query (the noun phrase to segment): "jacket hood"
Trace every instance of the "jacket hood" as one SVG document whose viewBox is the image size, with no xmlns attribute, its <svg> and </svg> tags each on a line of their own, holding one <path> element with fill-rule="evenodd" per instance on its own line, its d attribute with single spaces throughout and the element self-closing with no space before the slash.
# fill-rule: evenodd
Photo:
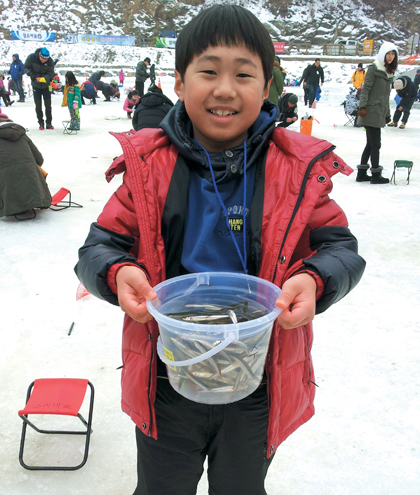
<svg viewBox="0 0 420 495">
<path fill-rule="evenodd" d="M 12 55 L 12 59 L 14 57 L 16 57 L 16 61 L 20 60 L 19 59 L 19 55 L 16 53 Z"/>
<path fill-rule="evenodd" d="M 179 152 L 188 159 L 201 163 L 207 167 L 208 165 L 205 151 L 194 141 L 192 124 L 187 113 L 183 102 L 178 101 L 162 121 L 160 125 Z M 257 119 L 248 131 L 247 147 L 248 163 L 253 161 L 252 156 L 260 155 L 257 152 L 266 144 L 272 133 L 275 127 L 275 119 L 279 108 L 269 100 L 265 100 L 260 113 Z"/>
<path fill-rule="evenodd" d="M 4 122 L 0 122 L 0 138 L 10 141 L 17 141 L 22 135 L 26 134 L 26 130 L 22 126 L 11 121 Z"/>
<path fill-rule="evenodd" d="M 396 45 L 390 42 L 384 42 L 379 50 L 375 60 L 374 62 L 378 69 L 386 71 L 385 70 L 384 62 L 385 56 L 388 52 L 393 51 L 397 52 L 396 53 L 397 61 L 398 63 L 398 49 Z"/>
<path fill-rule="evenodd" d="M 147 107 L 155 107 L 160 105 L 164 103 L 168 103 L 172 105 L 173 105 L 172 101 L 167 98 L 164 94 L 153 92 L 147 92 L 145 95 L 140 98 L 140 100 L 139 104 L 143 105 Z"/>
</svg>

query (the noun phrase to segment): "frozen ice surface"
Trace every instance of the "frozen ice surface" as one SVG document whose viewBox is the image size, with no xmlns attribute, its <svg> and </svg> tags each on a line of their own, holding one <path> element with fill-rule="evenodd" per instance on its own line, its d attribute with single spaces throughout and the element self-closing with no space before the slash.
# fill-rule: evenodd
<svg viewBox="0 0 420 495">
<path fill-rule="evenodd" d="M 2 427 L 0 433 L 0 495 L 132 495 L 136 480 L 136 454 L 134 424 L 120 409 L 120 351 L 123 314 L 119 309 L 92 297 L 76 302 L 75 298 L 78 281 L 73 271 L 79 248 L 108 198 L 121 182 L 120 176 L 108 184 L 103 176 L 114 156 L 120 155 L 119 143 L 107 132 L 130 130 L 130 124 L 120 102 L 104 103 L 102 97 L 96 106 L 86 105 L 81 110 L 81 131 L 76 135 L 63 135 L 61 121 L 68 120 L 68 109 L 61 107 L 61 96 L 53 95 L 53 131 L 38 131 L 33 100 L 2 109 L 14 120 L 29 129 L 29 135 L 45 158 L 44 169 L 49 173 L 47 180 L 52 195 L 63 185 L 71 190 L 73 200 L 83 205 L 83 209 L 68 209 L 60 212 L 38 211 L 35 221 L 19 222 L 11 218 L 0 218 L 0 269 L 1 277 L 0 370 Z M 315 338 L 313 351 L 317 388 L 315 417 L 297 431 L 278 449 L 267 476 L 266 487 L 268 495 L 413 495 L 419 493 L 420 475 L 419 411 L 420 407 L 419 338 L 420 166 L 419 157 L 420 108 L 413 108 L 406 130 L 387 128 L 382 131 L 381 161 L 385 176 L 391 177 L 394 159 L 414 160 L 410 184 L 405 184 L 406 170 L 397 171 L 397 185 L 374 185 L 355 182 L 355 174 L 334 176 L 332 197 L 345 209 L 352 231 L 359 240 L 360 252 L 367 262 L 366 272 L 359 286 L 343 300 L 315 319 Z M 27 387 L 37 377 L 81 377 L 90 379 L 96 390 L 90 454 L 86 466 L 75 472 L 32 472 L 24 470 L 18 462 L 21 421 L 16 412 L 24 406 Z M 336 151 L 352 168 L 358 164 L 366 140 L 363 128 L 344 126 L 346 120 L 341 103 L 348 91 L 348 84 L 328 83 L 315 111 L 314 136 L 331 141 L 337 147 Z M 40 459 L 46 439 L 31 437 L 27 449 L 28 459 Z M 79 460 L 72 454 L 71 447 L 81 456 L 80 447 L 73 439 L 60 438 L 64 459 Z M 168 76 L 162 79 L 164 92 L 175 100 L 172 88 L 174 79 Z M 208 493 L 205 474 L 199 484 L 198 495 Z M 334 81 L 340 71 L 329 64 Z M 302 96 L 302 88 L 286 88 Z M 299 114 L 304 115 L 303 101 L 300 97 Z M 119 116 L 120 120 L 105 120 L 109 115 Z M 69 337 L 68 332 L 72 321 L 75 327 Z M 296 123 L 290 131 L 299 131 Z"/>
</svg>

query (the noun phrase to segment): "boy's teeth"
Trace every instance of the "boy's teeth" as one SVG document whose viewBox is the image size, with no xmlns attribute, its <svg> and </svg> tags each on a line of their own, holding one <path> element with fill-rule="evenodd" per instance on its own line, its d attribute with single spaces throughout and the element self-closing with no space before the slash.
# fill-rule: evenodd
<svg viewBox="0 0 420 495">
<path fill-rule="evenodd" d="M 217 116 L 222 117 L 228 116 L 232 115 L 236 113 L 235 111 L 228 111 L 214 110 L 210 110 L 211 113 Z"/>
</svg>

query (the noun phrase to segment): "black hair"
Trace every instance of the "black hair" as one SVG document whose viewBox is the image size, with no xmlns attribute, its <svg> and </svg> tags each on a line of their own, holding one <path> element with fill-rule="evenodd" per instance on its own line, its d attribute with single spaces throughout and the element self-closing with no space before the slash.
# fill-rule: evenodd
<svg viewBox="0 0 420 495">
<path fill-rule="evenodd" d="M 316 58 L 315 61 L 315 63 L 319 61 L 320 63 L 320 59 L 318 58 Z"/>
<path fill-rule="evenodd" d="M 225 45 L 229 47 L 243 45 L 252 53 L 258 55 L 261 59 L 266 87 L 272 76 L 273 62 L 275 55 L 273 43 L 268 32 L 261 22 L 249 11 L 239 5 L 226 5 L 218 4 L 202 11 L 185 26 L 177 38 L 175 53 L 175 67 L 183 80 L 186 71 L 193 58 L 201 54 L 210 46 L 215 47 L 219 45 Z"/>
<path fill-rule="evenodd" d="M 138 90 L 132 90 L 134 91 L 130 91 L 127 96 L 129 100 L 130 99 L 131 100 L 134 95 L 138 95 L 139 97 L 139 93 Z"/>
<path fill-rule="evenodd" d="M 78 84 L 78 82 L 73 72 L 69 71 L 68 71 L 65 76 L 67 84 L 70 86 L 74 86 Z"/>
<path fill-rule="evenodd" d="M 385 53 L 384 60 L 384 64 L 385 70 L 387 74 L 393 74 L 395 73 L 398 66 L 398 53 L 394 50 L 389 50 L 393 52 L 395 56 L 394 57 L 393 61 L 389 64 L 386 62 L 386 55 Z"/>
<path fill-rule="evenodd" d="M 144 60 L 144 62 L 148 62 L 150 64 L 151 63 L 151 59 L 148 57 L 147 56 Z"/>
</svg>

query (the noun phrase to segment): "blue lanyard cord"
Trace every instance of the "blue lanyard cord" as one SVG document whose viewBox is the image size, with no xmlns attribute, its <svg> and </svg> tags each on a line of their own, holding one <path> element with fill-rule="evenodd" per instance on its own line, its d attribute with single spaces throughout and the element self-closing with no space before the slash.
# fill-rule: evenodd
<svg viewBox="0 0 420 495">
<path fill-rule="evenodd" d="M 215 189 L 216 195 L 220 204 L 225 215 L 226 224 L 230 233 L 232 239 L 242 264 L 245 274 L 248 274 L 247 265 L 246 235 L 246 202 L 247 182 L 246 169 L 247 157 L 246 142 L 247 138 L 245 138 L 244 145 L 244 182 L 243 205 L 243 239 L 244 257 L 241 253 L 239 247 L 229 223 L 229 219 L 227 210 L 224 204 L 217 187 L 214 172 L 212 166 L 210 157 L 208 153 L 195 138 L 194 141 L 202 148 L 206 155 L 208 161 L 213 183 Z"/>
</svg>

